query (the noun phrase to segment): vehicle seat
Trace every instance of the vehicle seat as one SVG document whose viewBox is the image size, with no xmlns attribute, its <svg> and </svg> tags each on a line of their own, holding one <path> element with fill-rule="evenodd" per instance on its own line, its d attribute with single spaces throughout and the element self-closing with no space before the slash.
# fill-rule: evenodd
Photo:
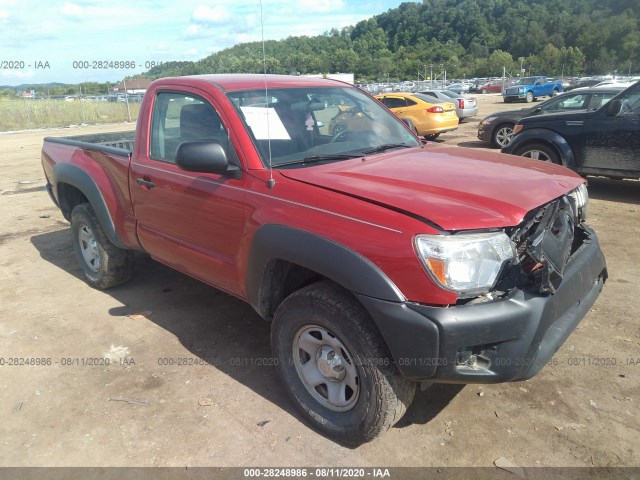
<svg viewBox="0 0 640 480">
<path fill-rule="evenodd" d="M 192 105 L 183 105 L 180 111 L 180 137 L 182 141 L 205 140 L 212 140 L 220 142 L 221 139 L 226 138 L 226 133 L 224 130 L 219 116 L 212 107 L 206 104 L 194 104 Z"/>
</svg>

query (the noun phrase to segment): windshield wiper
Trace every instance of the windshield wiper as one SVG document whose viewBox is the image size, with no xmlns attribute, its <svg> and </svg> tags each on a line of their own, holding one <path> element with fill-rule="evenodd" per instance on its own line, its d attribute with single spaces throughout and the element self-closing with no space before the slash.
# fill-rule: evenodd
<svg viewBox="0 0 640 480">
<path fill-rule="evenodd" d="M 326 161 L 334 161 L 357 158 L 364 156 L 358 152 L 353 154 L 338 154 L 316 155 L 312 155 L 304 158 L 300 160 L 291 161 L 273 165 L 274 169 L 275 168 L 283 166 L 296 165 L 301 165 L 321 162 Z"/>
<path fill-rule="evenodd" d="M 410 148 L 413 146 L 402 143 L 400 144 L 383 144 L 368 150 L 364 150 L 363 153 L 368 154 L 381 152 L 395 148 Z"/>
</svg>

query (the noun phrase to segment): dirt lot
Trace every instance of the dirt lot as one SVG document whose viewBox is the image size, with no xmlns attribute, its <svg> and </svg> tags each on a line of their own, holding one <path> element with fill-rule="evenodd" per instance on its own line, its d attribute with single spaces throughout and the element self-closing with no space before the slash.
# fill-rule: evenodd
<svg viewBox="0 0 640 480">
<path fill-rule="evenodd" d="M 640 182 L 590 178 L 590 223 L 599 234 L 611 275 L 598 302 L 545 369 L 528 382 L 482 386 L 436 386 L 418 394 L 404 420 L 378 440 L 355 449 L 347 449 L 314 432 L 303 423 L 286 396 L 273 369 L 246 360 L 269 357 L 268 326 L 248 305 L 141 256 L 137 277 L 129 284 L 104 292 L 91 289 L 82 280 L 73 255 L 68 225 L 46 194 L 39 156 L 43 137 L 133 128 L 129 124 L 0 134 L 0 253 L 0 401 L 0 466 L 488 466 L 503 457 L 520 466 L 640 466 L 640 329 L 636 315 L 640 310 Z M 477 122 L 485 115 L 505 107 L 498 95 L 478 96 L 481 111 L 478 117 L 437 141 L 484 149 L 476 140 Z M 45 365 L 8 365 L 15 358 L 39 359 Z M 219 358 L 226 361 L 222 367 L 198 363 L 201 358 Z M 95 359 L 102 364 L 107 357 L 110 365 L 88 365 Z"/>
</svg>

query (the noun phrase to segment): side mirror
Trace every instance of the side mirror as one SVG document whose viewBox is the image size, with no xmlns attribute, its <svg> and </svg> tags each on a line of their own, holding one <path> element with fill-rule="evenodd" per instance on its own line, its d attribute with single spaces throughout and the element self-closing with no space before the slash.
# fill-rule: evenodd
<svg viewBox="0 0 640 480">
<path fill-rule="evenodd" d="M 622 106 L 622 101 L 620 100 L 611 100 L 611 101 L 607 103 L 607 107 L 606 112 L 608 116 L 615 116 L 619 114 L 621 110 Z"/>
<path fill-rule="evenodd" d="M 183 142 L 178 146 L 176 154 L 176 164 L 182 169 L 186 171 L 205 173 L 213 173 L 227 175 L 235 179 L 241 178 L 241 171 L 239 167 L 235 165 L 230 165 L 225 151 L 219 143 L 211 141 L 193 141 L 191 142 Z"/>
</svg>

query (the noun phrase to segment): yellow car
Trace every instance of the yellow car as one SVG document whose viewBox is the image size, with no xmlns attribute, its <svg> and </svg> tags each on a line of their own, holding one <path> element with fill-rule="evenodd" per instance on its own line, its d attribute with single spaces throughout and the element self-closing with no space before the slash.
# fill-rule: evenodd
<svg viewBox="0 0 640 480">
<path fill-rule="evenodd" d="M 418 93 L 412 93 L 401 92 L 397 93 L 380 94 L 375 97 L 392 111 L 395 115 L 404 120 L 409 120 L 414 130 L 418 136 L 423 136 L 429 140 L 433 140 L 438 137 L 441 133 L 456 130 L 458 126 L 458 119 L 454 103 L 444 102 L 429 96 Z"/>
</svg>

